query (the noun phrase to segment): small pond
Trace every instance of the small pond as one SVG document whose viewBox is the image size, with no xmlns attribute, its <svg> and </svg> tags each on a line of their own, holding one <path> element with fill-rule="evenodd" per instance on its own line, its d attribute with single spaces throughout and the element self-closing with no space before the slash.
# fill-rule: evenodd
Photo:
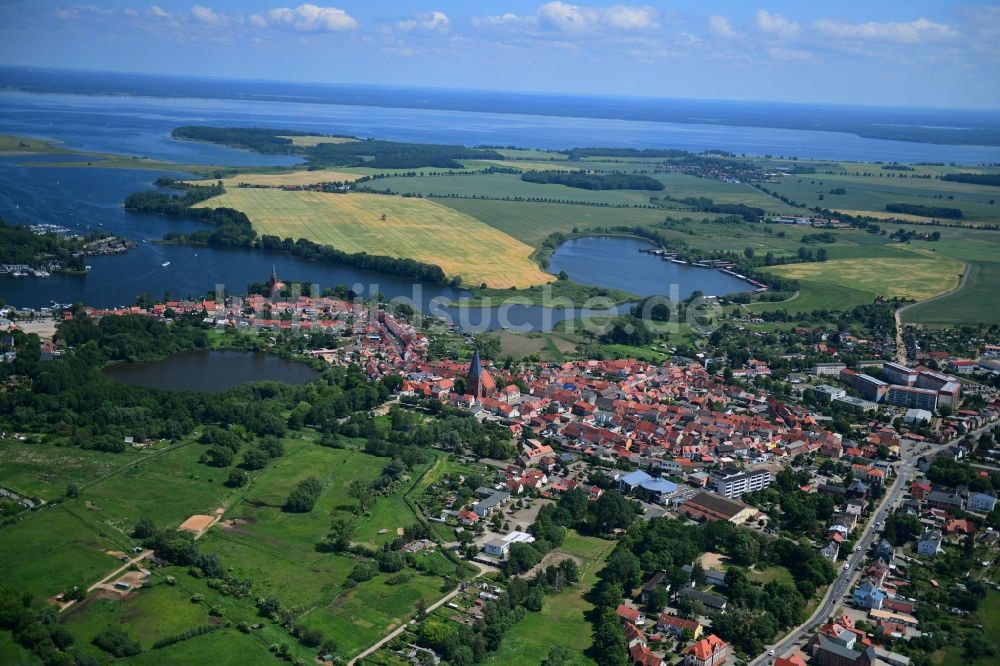
<svg viewBox="0 0 1000 666">
<path fill-rule="evenodd" d="M 303 384 L 317 377 L 320 373 L 303 363 L 265 354 L 235 351 L 207 350 L 182 351 L 159 361 L 113 364 L 104 370 L 106 375 L 123 383 L 157 389 L 172 390 L 185 390 L 209 393 L 214 393 L 245 383 L 263 381 L 278 381 L 293 384 Z"/>
</svg>

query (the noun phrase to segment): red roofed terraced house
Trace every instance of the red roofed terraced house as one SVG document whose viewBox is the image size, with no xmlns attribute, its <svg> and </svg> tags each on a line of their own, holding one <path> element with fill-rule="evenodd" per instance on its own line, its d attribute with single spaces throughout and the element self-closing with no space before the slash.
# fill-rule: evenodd
<svg viewBox="0 0 1000 666">
<path fill-rule="evenodd" d="M 731 654 L 731 648 L 727 643 L 713 634 L 711 634 L 690 647 L 686 652 L 684 662 L 685 666 L 718 666 L 725 663 Z"/>
<path fill-rule="evenodd" d="M 467 377 L 467 392 L 475 397 L 478 402 L 481 398 L 492 396 L 496 389 L 496 383 L 488 371 L 482 367 L 478 349 L 475 350 L 471 360 Z"/>
</svg>

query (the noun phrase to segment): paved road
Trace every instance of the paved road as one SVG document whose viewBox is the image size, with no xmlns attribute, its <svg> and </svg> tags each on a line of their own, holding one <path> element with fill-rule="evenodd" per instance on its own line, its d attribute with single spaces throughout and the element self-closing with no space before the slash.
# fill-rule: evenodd
<svg viewBox="0 0 1000 666">
<path fill-rule="evenodd" d="M 861 549 L 850 555 L 846 563 L 850 566 L 844 571 L 842 563 L 837 577 L 831 585 L 815 611 L 808 620 L 794 630 L 776 644 L 767 648 L 774 651 L 776 656 L 784 656 L 802 640 L 812 633 L 814 625 L 825 622 L 831 615 L 844 596 L 852 587 L 856 578 L 860 575 L 860 566 L 875 538 L 877 524 L 883 522 L 891 509 L 898 501 L 909 484 L 915 470 L 915 460 L 921 456 L 935 453 L 950 445 L 957 443 L 962 438 L 957 438 L 951 441 L 926 448 L 922 445 L 913 445 L 906 451 L 901 451 L 901 459 L 896 465 L 897 478 L 895 483 L 885 495 L 872 515 L 857 542 Z M 759 666 L 769 663 L 773 658 L 766 652 L 750 662 L 750 666 Z M 992 423 L 971 433 L 974 436 L 996 425 Z"/>
</svg>

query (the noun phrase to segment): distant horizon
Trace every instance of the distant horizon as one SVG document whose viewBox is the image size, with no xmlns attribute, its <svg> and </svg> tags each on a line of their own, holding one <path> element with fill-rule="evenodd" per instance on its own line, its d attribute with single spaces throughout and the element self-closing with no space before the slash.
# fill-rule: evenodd
<svg viewBox="0 0 1000 666">
<path fill-rule="evenodd" d="M 439 85 L 424 85 L 408 84 L 261 78 L 248 76 L 205 74 L 180 74 L 161 72 L 83 67 L 22 65 L 0 62 L 0 69 L 35 70 L 52 72 L 98 74 L 186 80 L 254 83 L 331 88 L 358 88 L 510 95 L 618 100 L 711 102 L 799 107 L 820 107 L 836 109 L 908 110 L 945 111 L 960 113 L 995 113 L 1000 115 L 1000 107 L 967 107 L 920 105 L 865 104 L 848 102 L 814 102 L 745 98 L 707 97 L 628 94 L 521 89 L 502 89 Z M 16 87 L 12 89 L 0 88 L 0 92 L 19 92 Z M 132 95 L 132 93 L 88 93 L 93 94 L 117 94 Z M 158 96 L 134 94 L 134 96 Z M 67 94 L 89 94 L 85 93 L 62 93 Z"/>
<path fill-rule="evenodd" d="M 614 0 L 505 0 L 491 3 L 433 0 L 317 0 L 284 4 L 271 0 L 94 0 L 77 4 L 60 0 L 0 1 L 0 61 L 10 65 L 114 71 L 171 76 L 211 76 L 231 80 L 278 81 L 316 84 L 405 86 L 569 95 L 765 102 L 791 104 L 845 104 L 866 107 L 1000 110 L 1000 5 L 997 0 L 883 0 L 842 0 L 836 4 L 774 0 L 758 3 L 729 0 L 702 3 L 680 0 L 645 0 L 636 4 Z"/>
</svg>

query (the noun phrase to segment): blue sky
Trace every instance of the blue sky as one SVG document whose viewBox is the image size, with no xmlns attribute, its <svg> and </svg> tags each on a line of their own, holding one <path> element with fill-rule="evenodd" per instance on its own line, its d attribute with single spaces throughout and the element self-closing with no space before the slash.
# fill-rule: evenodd
<svg viewBox="0 0 1000 666">
<path fill-rule="evenodd" d="M 843 0 L 836 2 L 672 1 L 648 3 L 442 0 L 336 0 L 302 4 L 280 0 L 118 1 L 73 3 L 44 0 L 0 0 L 0 63 L 242 78 L 647 96 L 1000 109 L 1000 4 L 919 0 Z"/>
</svg>

